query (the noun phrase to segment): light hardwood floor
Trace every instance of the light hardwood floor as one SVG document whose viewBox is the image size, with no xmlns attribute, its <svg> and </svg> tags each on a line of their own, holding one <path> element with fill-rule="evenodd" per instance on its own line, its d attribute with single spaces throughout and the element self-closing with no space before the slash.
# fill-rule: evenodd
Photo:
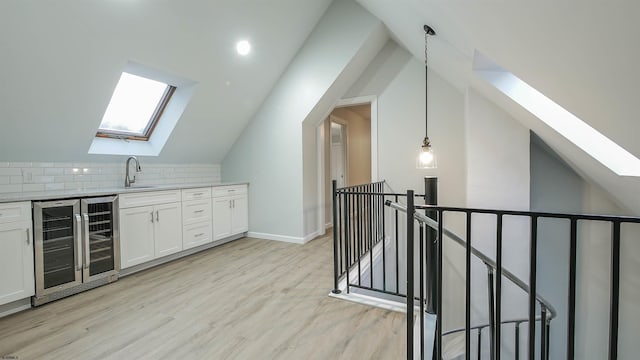
<svg viewBox="0 0 640 360">
<path fill-rule="evenodd" d="M 299 245 L 245 238 L 121 279 L 117 282 L 27 311 L 0 319 L 0 356 L 10 356 L 19 360 L 42 359 L 364 359 L 405 359 L 405 315 L 327 297 L 332 285 L 332 249 L 330 237 L 323 237 L 303 246 Z"/>
</svg>

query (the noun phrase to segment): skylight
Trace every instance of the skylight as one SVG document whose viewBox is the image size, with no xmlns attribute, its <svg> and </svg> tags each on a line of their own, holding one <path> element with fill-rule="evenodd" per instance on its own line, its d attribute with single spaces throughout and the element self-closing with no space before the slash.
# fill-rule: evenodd
<svg viewBox="0 0 640 360">
<path fill-rule="evenodd" d="M 162 82 L 129 73 L 123 72 L 115 89 L 109 104 L 106 110 L 96 136 L 101 137 L 123 138 L 137 140 L 148 140 L 155 126 L 175 89 L 175 87 Z"/>
<path fill-rule="evenodd" d="M 632 154 L 607 137 L 513 74 L 507 71 L 477 52 L 474 61 L 474 71 L 503 93 L 581 149 L 615 173 L 621 176 L 640 176 L 640 160 Z"/>
</svg>

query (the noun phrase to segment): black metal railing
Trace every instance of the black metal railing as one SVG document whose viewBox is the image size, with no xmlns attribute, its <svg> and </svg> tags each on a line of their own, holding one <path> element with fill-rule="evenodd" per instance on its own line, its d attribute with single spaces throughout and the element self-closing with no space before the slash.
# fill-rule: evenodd
<svg viewBox="0 0 640 360">
<path fill-rule="evenodd" d="M 513 331 L 514 358 L 519 359 L 522 352 L 529 359 L 549 359 L 551 322 L 558 314 L 551 303 L 538 294 L 537 264 L 540 221 L 551 219 L 567 222 L 569 229 L 568 287 L 567 291 L 566 338 L 558 341 L 566 341 L 566 359 L 575 359 L 576 307 L 576 277 L 578 234 L 578 226 L 591 222 L 606 223 L 611 227 L 611 280 L 610 284 L 609 359 L 617 359 L 618 343 L 620 244 L 622 223 L 640 223 L 640 218 L 629 217 L 463 208 L 416 204 L 415 200 L 423 199 L 426 204 L 436 204 L 437 188 L 430 190 L 425 178 L 425 196 L 409 191 L 403 194 L 386 192 L 384 181 L 338 189 L 333 182 L 334 293 L 356 289 L 400 297 L 407 303 L 407 359 L 424 358 L 425 346 L 424 317 L 420 317 L 419 325 L 414 323 L 414 314 L 434 313 L 436 321 L 433 359 L 442 359 L 442 337 L 465 332 L 465 358 L 472 359 L 471 344 L 476 341 L 476 357 L 480 360 L 483 334 L 487 334 L 489 359 L 500 359 L 506 331 Z M 442 295 L 443 242 L 440 238 L 460 244 L 465 250 L 465 326 L 455 329 L 443 329 Z M 529 277 L 526 283 L 503 266 L 503 234 L 506 218 L 523 218 L 528 225 L 528 257 L 521 260 L 529 262 Z M 471 297 L 472 257 L 480 260 L 486 267 L 487 284 L 488 322 L 477 324 L 471 324 Z M 503 278 L 512 283 L 526 294 L 527 317 L 503 319 Z M 488 257 L 473 246 L 472 225 L 478 222 L 477 216 L 495 221 L 495 232 L 491 245 L 495 250 L 495 258 Z M 466 230 L 464 238 L 448 230 L 444 214 L 462 213 Z M 419 332 L 419 344 L 414 344 L 413 332 L 416 327 Z M 521 334 L 528 340 L 525 345 L 521 345 Z M 401 246 L 405 246 L 407 252 L 399 252 Z"/>
<path fill-rule="evenodd" d="M 465 263 L 466 272 L 465 297 L 465 327 L 444 332 L 441 325 L 443 321 L 442 302 L 442 267 L 443 245 L 442 241 L 437 241 L 436 304 L 436 324 L 434 351 L 434 359 L 442 359 L 442 340 L 444 335 L 465 331 L 465 359 L 471 359 L 471 331 L 476 329 L 479 341 L 482 333 L 482 329 L 489 328 L 491 352 L 491 359 L 501 359 L 502 326 L 514 322 L 516 335 L 515 345 L 516 351 L 516 360 L 520 355 L 520 324 L 528 324 L 528 359 L 535 359 L 536 349 L 536 323 L 540 322 L 540 358 L 549 359 L 550 320 L 555 316 L 555 310 L 546 300 L 537 294 L 537 279 L 538 227 L 541 219 L 554 219 L 568 222 L 570 247 L 568 263 L 569 277 L 569 287 L 567 291 L 567 326 L 566 353 L 567 359 L 575 359 L 576 293 L 576 277 L 578 224 L 590 222 L 608 223 L 611 228 L 611 270 L 610 293 L 609 342 L 608 349 L 609 359 L 617 359 L 618 347 L 620 246 L 621 232 L 621 225 L 627 223 L 640 223 L 640 218 L 615 216 L 567 214 L 540 212 L 496 210 L 417 205 L 408 200 L 406 206 L 389 202 L 388 205 L 407 213 L 408 222 L 417 222 L 419 225 L 437 229 L 440 238 L 449 238 L 464 245 L 466 250 Z M 529 281 L 528 285 L 521 281 L 502 266 L 503 248 L 503 221 L 506 216 L 528 219 L 529 229 Z M 471 325 L 471 255 L 478 257 L 487 265 L 489 290 L 490 320 L 488 324 Z M 471 245 L 472 237 L 472 219 L 474 214 L 481 214 L 496 217 L 495 247 L 496 257 L 495 262 L 481 254 Z M 528 319 L 502 320 L 502 277 L 513 282 L 528 293 Z M 444 223 L 445 213 L 460 213 L 466 216 L 466 241 L 447 229 Z M 418 298 L 421 311 L 427 300 L 422 288 L 416 293 L 413 282 L 407 282 L 407 298 Z M 407 231 L 407 269 L 413 268 L 413 250 L 414 234 Z M 414 359 L 413 344 L 407 342 L 407 359 Z M 425 210 L 437 212 L 437 222 L 421 213 Z M 407 199 L 412 198 L 413 191 L 407 191 Z M 421 287 L 423 277 L 428 274 L 419 274 Z M 408 322 L 413 323 L 413 317 L 407 316 Z M 540 308 L 539 315 L 536 310 L 537 304 Z M 424 336 L 419 340 L 424 343 Z M 420 359 L 425 355 L 421 352 Z M 420 349 L 424 349 L 421 343 Z"/>
<path fill-rule="evenodd" d="M 513 319 L 503 320 L 501 314 L 497 309 L 501 309 L 501 280 L 503 276 L 526 293 L 531 294 L 531 288 L 522 280 L 499 264 L 501 256 L 497 256 L 495 261 L 472 246 L 458 235 L 443 226 L 437 220 L 415 211 L 420 210 L 436 211 L 438 215 L 437 219 L 441 219 L 440 208 L 435 206 L 413 205 L 414 210 L 413 218 L 407 216 L 407 221 L 417 222 L 420 226 L 418 239 L 420 270 L 418 271 L 419 285 L 418 295 L 415 294 L 415 286 L 409 285 L 407 295 L 419 300 L 412 302 L 418 306 L 421 314 L 426 311 L 437 315 L 442 313 L 442 308 L 437 305 L 441 302 L 442 285 L 441 280 L 442 267 L 441 262 L 442 256 L 440 242 L 436 241 L 436 246 L 433 251 L 437 253 L 433 258 L 437 265 L 435 272 L 430 274 L 423 271 L 422 264 L 428 262 L 426 249 L 423 245 L 427 228 L 436 229 L 438 234 L 442 234 L 467 249 L 465 259 L 467 272 L 465 285 L 467 294 L 466 301 L 465 322 L 470 324 L 471 312 L 471 256 L 477 257 L 486 267 L 489 322 L 483 324 L 450 330 L 443 332 L 440 325 L 442 320 L 442 316 L 437 316 L 436 335 L 436 343 L 434 347 L 434 356 L 442 356 L 436 351 L 442 347 L 442 337 L 465 331 L 466 340 L 465 345 L 465 353 L 470 359 L 471 349 L 471 330 L 477 330 L 477 356 L 481 357 L 482 330 L 489 328 L 489 354 L 491 359 L 500 359 L 500 339 L 502 327 L 509 324 L 515 324 L 515 335 L 514 339 L 515 359 L 519 359 L 520 351 L 520 324 L 528 323 L 531 319 Z M 549 301 L 534 292 L 534 309 L 536 305 L 540 307 L 540 316 L 534 315 L 534 330 L 536 321 L 541 324 L 540 329 L 541 334 L 540 351 L 543 359 L 549 359 L 549 334 L 551 320 L 556 317 L 556 311 Z M 429 299 L 430 294 L 426 293 L 423 283 L 427 283 L 427 279 L 433 276 L 437 277 L 434 282 L 437 289 L 433 292 L 437 299 Z M 388 201 L 386 205 L 404 213 L 412 206 L 408 201 L 406 206 Z M 419 325 L 420 337 L 420 358 L 424 357 L 424 325 L 422 321 Z M 413 258 L 410 250 L 414 249 L 414 243 L 413 236 L 407 235 L 407 258 Z M 470 218 L 473 212 L 466 212 L 468 225 L 467 230 L 467 239 L 471 238 Z M 435 303 L 436 307 L 434 311 L 429 310 L 424 306 L 431 301 Z M 496 239 L 501 242 L 502 234 L 501 230 L 496 232 Z M 497 224 L 498 229 L 502 229 L 502 221 L 498 219 Z M 407 325 L 413 327 L 413 319 Z"/>
<path fill-rule="evenodd" d="M 333 203 L 332 216 L 334 243 L 334 293 L 348 292 L 354 288 L 366 291 L 374 291 L 393 296 L 405 296 L 399 287 L 400 261 L 398 251 L 398 215 L 390 219 L 384 213 L 392 213 L 385 209 L 385 201 L 391 199 L 398 202 L 406 194 L 385 193 L 385 182 L 383 181 L 341 188 L 337 188 L 335 179 L 332 183 Z M 381 261 L 381 271 L 374 271 L 374 256 L 376 261 Z M 393 279 L 387 279 L 387 273 L 393 273 Z"/>
</svg>

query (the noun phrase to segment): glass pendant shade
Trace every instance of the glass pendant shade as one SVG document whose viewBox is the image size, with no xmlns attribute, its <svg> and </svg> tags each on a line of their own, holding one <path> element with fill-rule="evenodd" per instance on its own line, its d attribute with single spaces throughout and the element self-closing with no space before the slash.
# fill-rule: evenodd
<svg viewBox="0 0 640 360">
<path fill-rule="evenodd" d="M 418 152 L 416 163 L 416 167 L 419 169 L 433 169 L 437 168 L 437 161 L 436 156 L 427 137 L 425 140 L 423 144 L 420 148 Z"/>
</svg>

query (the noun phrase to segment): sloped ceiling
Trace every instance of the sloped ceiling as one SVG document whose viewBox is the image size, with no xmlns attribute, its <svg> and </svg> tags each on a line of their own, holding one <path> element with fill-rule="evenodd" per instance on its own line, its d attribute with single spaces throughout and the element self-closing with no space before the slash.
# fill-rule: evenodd
<svg viewBox="0 0 640 360">
<path fill-rule="evenodd" d="M 87 155 L 87 151 L 125 63 L 133 61 L 196 81 L 198 85 L 196 92 L 160 156 L 146 161 L 167 162 L 220 163 L 225 155 L 330 4 L 330 0 L 211 0 L 60 1 L 8 0 L 0 2 L 0 100 L 0 161 L 112 161 L 113 157 Z M 235 42 L 243 38 L 251 41 L 253 48 L 250 56 L 241 59 L 235 52 Z"/>
<path fill-rule="evenodd" d="M 640 75 L 637 20 L 640 16 L 640 1 L 623 1 L 613 4 L 597 0 L 573 1 L 544 1 L 398 0 L 391 2 L 383 0 L 356 0 L 385 23 L 395 40 L 404 46 L 418 59 L 424 59 L 424 39 L 423 24 L 430 24 L 438 34 L 429 41 L 429 66 L 462 91 L 469 86 L 474 87 L 508 111 L 517 119 L 535 131 L 581 173 L 608 191 L 620 202 L 635 213 L 640 213 L 640 196 L 628 195 L 637 193 L 640 179 L 619 177 L 607 170 L 568 141 L 509 103 L 478 80 L 471 71 L 473 54 L 477 50 L 528 83 L 636 156 L 640 158 L 640 123 L 637 119 L 637 98 Z"/>
</svg>

